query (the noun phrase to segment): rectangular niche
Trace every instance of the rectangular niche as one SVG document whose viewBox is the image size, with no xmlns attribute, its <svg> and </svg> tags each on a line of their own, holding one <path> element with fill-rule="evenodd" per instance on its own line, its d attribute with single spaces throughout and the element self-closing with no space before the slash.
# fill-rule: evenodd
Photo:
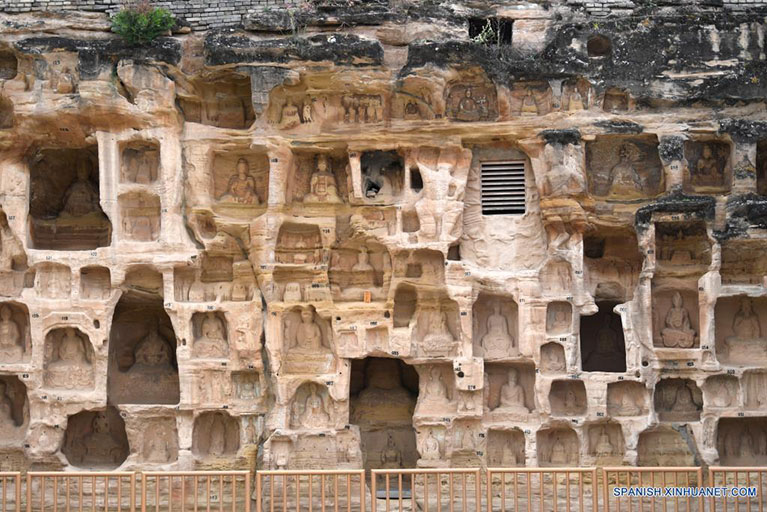
<svg viewBox="0 0 767 512">
<path fill-rule="evenodd" d="M 734 365 L 762 366 L 767 365 L 767 340 L 762 329 L 767 328 L 767 297 L 731 296 L 733 297 L 719 297 L 716 302 L 715 313 L 715 334 L 717 359 L 723 364 Z"/>
<path fill-rule="evenodd" d="M 29 213 L 31 244 L 35 249 L 64 250 L 89 250 L 110 245 L 112 225 L 100 207 L 98 147 L 91 147 L 76 149 L 41 149 L 32 155 L 30 161 L 30 188 Z"/>
<path fill-rule="evenodd" d="M 222 128 L 239 129 L 248 129 L 255 119 L 251 91 L 251 81 L 249 76 L 227 71 L 210 76 L 196 78 L 185 84 L 187 86 L 177 88 L 178 104 L 186 121 Z"/>
<path fill-rule="evenodd" d="M 571 379 L 569 380 L 556 380 L 552 382 L 549 394 L 549 402 L 552 416 L 566 416 L 568 417 L 585 415 L 587 411 L 587 396 L 584 382 L 580 380 Z"/>
<path fill-rule="evenodd" d="M 227 322 L 223 311 L 207 311 L 203 312 L 194 313 L 192 317 L 192 329 L 194 337 L 192 348 L 193 357 L 200 359 L 227 359 L 229 356 L 229 346 L 227 332 Z"/>
<path fill-rule="evenodd" d="M 764 139 L 758 142 L 757 147 L 756 159 L 757 191 L 758 195 L 767 196 L 767 139 Z"/>
<path fill-rule="evenodd" d="M 328 271 L 328 277 L 334 302 L 361 302 L 382 301 L 386 300 L 391 273 L 391 264 L 390 255 L 386 247 L 371 241 L 360 244 L 346 241 L 330 251 L 330 267 Z"/>
<path fill-rule="evenodd" d="M 325 251 L 323 249 L 321 236 L 318 225 L 310 224 L 285 223 L 280 226 L 275 251 L 275 262 L 281 264 L 293 264 L 297 265 L 310 264 L 320 264 L 324 262 Z"/>
<path fill-rule="evenodd" d="M 487 436 L 487 447 L 488 465 L 494 467 L 516 467 L 525 466 L 526 459 L 525 452 L 525 437 L 523 433 L 520 429 L 514 428 L 509 430 L 489 429 Z"/>
<path fill-rule="evenodd" d="M 689 379 L 668 378 L 659 380 L 655 387 L 654 398 L 654 406 L 660 421 L 671 422 L 699 421 L 702 409 L 703 401 L 702 393 L 695 382 Z"/>
<path fill-rule="evenodd" d="M 252 215 L 254 207 L 265 205 L 268 199 L 268 186 L 270 165 L 267 152 L 228 151 L 216 153 L 213 158 L 211 171 L 212 183 L 211 193 L 217 204 L 214 208 L 216 213 L 235 216 L 240 215 Z"/>
<path fill-rule="evenodd" d="M 141 185 L 150 185 L 154 183 L 159 179 L 160 159 L 160 147 L 158 143 L 154 141 L 133 141 L 123 145 L 121 151 L 121 181 L 125 183 L 133 183 Z"/>
<path fill-rule="evenodd" d="M 592 316 L 580 316 L 580 341 L 581 367 L 584 372 L 626 372 L 626 360 L 625 341 L 621 318 L 613 309 L 619 304 L 615 302 L 600 302 L 596 303 L 599 311 Z"/>
<path fill-rule="evenodd" d="M 307 269 L 303 270 L 294 269 L 276 268 L 273 273 L 273 294 L 274 300 L 289 303 L 314 302 L 320 302 L 326 300 L 330 300 L 330 292 L 325 273 Z"/>
<path fill-rule="evenodd" d="M 647 390 L 643 383 L 639 382 L 626 381 L 608 382 L 607 393 L 607 412 L 610 417 L 630 417 L 643 416 L 648 413 L 647 398 Z"/>
<path fill-rule="evenodd" d="M 151 242 L 159 239 L 161 226 L 161 206 L 160 199 L 157 195 L 141 192 L 131 192 L 121 195 L 118 199 L 122 220 L 122 231 L 125 239 L 140 242 Z"/>
<path fill-rule="evenodd" d="M 732 178 L 732 167 L 730 162 L 731 146 L 728 142 L 711 140 L 703 141 L 686 141 L 684 148 L 685 158 L 687 162 L 684 185 L 685 190 L 698 193 L 725 193 L 729 191 Z"/>
<path fill-rule="evenodd" d="M 599 136 L 592 142 L 586 144 L 586 159 L 589 182 L 589 190 L 594 196 L 616 200 L 629 200 L 655 197 L 664 191 L 663 170 L 658 151 L 658 141 L 656 136 L 627 137 L 623 136 Z"/>
<path fill-rule="evenodd" d="M 484 390 L 488 410 L 486 411 L 495 420 L 527 419 L 527 415 L 535 409 L 535 367 L 531 364 L 511 364 L 491 363 L 486 365 L 486 384 L 488 388 Z"/>
<path fill-rule="evenodd" d="M 596 459 L 598 465 L 620 465 L 623 459 L 625 448 L 623 433 L 620 424 L 611 422 L 594 424 L 589 426 L 586 433 L 588 438 L 589 454 Z"/>
<path fill-rule="evenodd" d="M 34 286 L 39 297 L 50 299 L 58 299 L 69 298 L 71 291 L 71 271 L 68 266 L 51 263 L 47 263 L 35 266 L 34 279 Z"/>
<path fill-rule="evenodd" d="M 29 406 L 26 386 L 17 376 L 0 376 L 0 444 L 4 447 L 19 446 L 23 445 L 29 422 Z M 5 501 L 7 494 L 3 494 L 3 500 Z M 2 486 L 4 492 L 7 484 Z M 18 466 L 14 469 L 18 471 Z"/>
<path fill-rule="evenodd" d="M 514 298 L 487 294 L 483 292 L 478 295 L 473 307 L 473 335 L 475 355 L 480 355 L 486 359 L 505 359 L 519 356 L 518 341 L 519 337 L 518 328 L 518 308 Z"/>
<path fill-rule="evenodd" d="M 579 464 L 580 443 L 576 432 L 570 428 L 566 427 L 547 428 L 538 431 L 536 435 L 536 446 L 537 450 L 538 464 L 543 467 L 549 466 L 572 467 L 577 467 Z"/>
<path fill-rule="evenodd" d="M 740 284 L 752 284 L 761 285 L 767 272 L 767 260 L 764 256 L 764 249 L 762 240 L 727 240 L 722 243 L 722 260 L 720 272 L 723 285 Z"/>
<path fill-rule="evenodd" d="M 417 351 L 418 357 L 425 357 L 448 358 L 456 357 L 461 339 L 461 329 L 458 304 L 444 295 L 432 301 L 419 301 L 416 324 L 413 334 L 413 341 Z"/>
<path fill-rule="evenodd" d="M 697 282 L 673 280 L 660 284 L 653 283 L 652 295 L 653 338 L 655 347 L 666 349 L 681 349 L 700 348 L 699 310 Z"/>
<path fill-rule="evenodd" d="M 639 436 L 637 448 L 639 465 L 644 467 L 695 466 L 695 458 L 684 436 L 678 431 L 667 427 L 649 431 L 642 432 Z M 686 426 L 681 429 L 692 439 L 692 434 Z"/>
<path fill-rule="evenodd" d="M 97 266 L 92 266 L 88 267 L 83 267 L 80 272 L 80 298 L 88 300 L 107 300 L 111 294 L 111 277 L 109 268 Z"/>
<path fill-rule="evenodd" d="M 767 453 L 763 450 L 767 443 L 767 418 L 761 417 L 754 417 L 750 418 L 721 418 L 718 423 L 717 430 L 717 447 L 721 464 L 727 466 L 764 466 L 767 462 Z"/>
<path fill-rule="evenodd" d="M 299 203 L 316 206 L 341 204 L 345 202 L 349 194 L 347 174 L 349 163 L 348 154 L 339 150 L 328 152 L 308 152 L 304 151 L 294 153 L 293 162 L 286 185 L 286 202 L 291 203 Z"/>
<path fill-rule="evenodd" d="M 656 260 L 659 271 L 665 273 L 692 273 L 703 274 L 711 263 L 711 246 L 709 241 L 705 221 L 690 221 L 688 222 L 659 222 L 655 224 L 655 243 Z"/>
<path fill-rule="evenodd" d="M 639 276 L 643 263 L 643 257 L 640 251 L 635 231 L 627 229 L 618 229 L 599 226 L 594 230 L 584 237 L 584 272 L 589 292 L 598 299 L 625 302 L 633 299 L 633 292 L 639 281 Z"/>
<path fill-rule="evenodd" d="M 748 371 L 743 374 L 742 379 L 742 386 L 744 394 L 744 401 L 745 409 L 750 410 L 761 410 L 767 406 L 767 395 L 764 393 L 767 388 L 767 372 L 759 371 Z"/>
<path fill-rule="evenodd" d="M 46 387 L 64 390 L 91 390 L 94 385 L 94 352 L 93 347 L 87 335 L 73 327 L 55 328 L 47 333 L 45 339 L 45 354 L 43 366 L 44 383 Z"/>
<path fill-rule="evenodd" d="M 557 302 L 552 302 L 547 305 L 546 320 L 546 333 L 550 336 L 564 336 L 573 333 L 573 310 L 571 302 L 559 301 Z"/>
<path fill-rule="evenodd" d="M 31 339 L 29 321 L 29 312 L 27 306 L 21 303 L 13 302 L 0 303 L 0 365 L 27 362 L 31 355 Z"/>
<path fill-rule="evenodd" d="M 404 189 L 404 159 L 396 150 L 385 151 L 376 150 L 363 152 L 360 159 L 360 180 L 362 195 L 366 203 L 373 204 L 391 204 L 403 195 Z"/>
</svg>

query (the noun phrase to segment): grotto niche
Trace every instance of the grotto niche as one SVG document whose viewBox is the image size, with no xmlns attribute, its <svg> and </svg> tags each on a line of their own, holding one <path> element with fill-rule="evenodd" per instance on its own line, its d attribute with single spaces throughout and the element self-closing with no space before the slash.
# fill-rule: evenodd
<svg viewBox="0 0 767 512">
<path fill-rule="evenodd" d="M 73 466 L 90 469 L 113 469 L 119 467 L 126 459 L 130 450 L 125 429 L 125 424 L 117 409 L 112 406 L 105 409 L 80 412 L 68 418 L 62 451 L 66 458 Z"/>
<path fill-rule="evenodd" d="M 60 250 L 87 250 L 110 245 L 112 226 L 100 206 L 98 155 L 96 146 L 78 149 L 40 149 L 30 157 L 30 188 L 29 204 L 31 241 L 34 248 Z"/>
</svg>

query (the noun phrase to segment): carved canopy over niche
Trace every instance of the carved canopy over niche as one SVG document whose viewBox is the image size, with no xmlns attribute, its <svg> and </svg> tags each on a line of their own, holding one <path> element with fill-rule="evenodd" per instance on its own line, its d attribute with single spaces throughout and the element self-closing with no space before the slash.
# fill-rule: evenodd
<svg viewBox="0 0 767 512">
<path fill-rule="evenodd" d="M 247 129 L 254 122 L 255 116 L 251 96 L 251 88 L 250 77 L 229 71 L 225 71 L 212 76 L 202 77 L 177 85 L 178 104 L 186 121 L 223 128 L 238 129 Z"/>
<path fill-rule="evenodd" d="M 595 141 L 586 143 L 586 155 L 590 192 L 595 196 L 618 200 L 627 200 L 653 197 L 661 193 L 664 187 L 662 167 L 658 152 L 658 142 L 656 136 L 644 137 L 598 136 Z"/>
<path fill-rule="evenodd" d="M 348 175 L 348 155 L 340 151 L 326 152 L 309 152 L 303 151 L 294 153 L 293 164 L 289 178 L 286 184 L 286 202 L 291 203 L 302 203 L 306 205 L 331 205 L 344 203 L 348 197 L 349 190 Z"/>
<path fill-rule="evenodd" d="M 211 193 L 214 200 L 220 204 L 235 205 L 239 207 L 252 207 L 266 204 L 268 197 L 269 165 L 268 155 L 264 152 L 243 152 L 229 151 L 214 154 L 211 171 L 212 183 Z M 228 213 L 234 213 L 227 210 Z"/>
<path fill-rule="evenodd" d="M 34 248 L 61 250 L 87 250 L 109 245 L 111 237 L 111 224 L 101 208 L 99 192 L 99 170 L 97 148 L 93 146 L 79 149 L 40 149 L 30 157 L 30 192 L 29 205 L 31 242 Z"/>
<path fill-rule="evenodd" d="M 75 466 L 93 469 L 112 469 L 121 465 L 127 457 L 130 450 L 125 430 L 125 425 L 117 409 L 108 406 L 106 410 L 84 411 L 69 417 L 63 445 L 61 450 L 69 462 Z"/>
</svg>

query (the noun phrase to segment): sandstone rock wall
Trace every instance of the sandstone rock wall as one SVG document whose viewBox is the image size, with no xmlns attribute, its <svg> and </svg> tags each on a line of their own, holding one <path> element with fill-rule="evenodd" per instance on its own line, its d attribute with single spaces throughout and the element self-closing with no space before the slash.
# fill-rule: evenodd
<svg viewBox="0 0 767 512">
<path fill-rule="evenodd" d="M 4 468 L 339 468 L 626 464 L 764 464 L 767 460 L 767 413 L 762 391 L 767 379 L 767 268 L 764 261 L 767 198 L 767 123 L 764 112 L 764 21 L 757 13 L 699 12 L 700 22 L 672 13 L 591 20 L 588 13 L 513 3 L 491 11 L 433 5 L 394 11 L 395 19 L 364 9 L 337 12 L 358 20 L 346 27 L 320 13 L 307 13 L 300 35 L 275 35 L 283 19 L 264 15 L 242 30 L 181 34 L 137 50 L 112 38 L 101 16 L 6 15 L 0 59 L 0 456 Z M 495 26 L 498 41 L 477 42 L 476 31 Z"/>
</svg>

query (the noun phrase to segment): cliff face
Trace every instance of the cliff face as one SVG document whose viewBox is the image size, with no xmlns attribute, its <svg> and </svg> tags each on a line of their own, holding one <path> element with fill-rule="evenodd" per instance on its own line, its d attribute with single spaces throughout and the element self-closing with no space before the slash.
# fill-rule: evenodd
<svg viewBox="0 0 767 512">
<path fill-rule="evenodd" d="M 569 2 L 322 3 L 241 13 L 238 27 L 201 31 L 197 19 L 144 48 L 129 47 L 110 33 L 106 14 L 90 12 L 23 12 L 24 3 L 0 7 L 0 253 L 0 468 L 340 468 L 628 464 L 767 464 L 767 413 L 762 391 L 767 381 L 767 118 L 765 114 L 765 12 L 730 2 Z"/>
</svg>

